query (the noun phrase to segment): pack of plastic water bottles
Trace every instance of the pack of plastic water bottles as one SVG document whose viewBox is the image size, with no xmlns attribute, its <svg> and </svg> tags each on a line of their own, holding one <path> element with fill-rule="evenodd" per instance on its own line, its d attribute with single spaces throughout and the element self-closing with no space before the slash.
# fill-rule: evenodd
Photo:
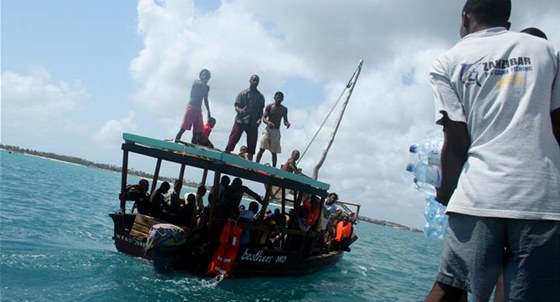
<svg viewBox="0 0 560 302">
<path fill-rule="evenodd" d="M 436 190 L 440 185 L 441 181 L 441 162 L 440 157 L 443 141 L 439 138 L 423 139 L 410 146 L 409 150 L 411 155 L 411 160 L 405 169 L 414 175 L 414 187 L 426 194 L 426 207 L 424 213 L 426 219 L 426 223 L 424 227 L 424 233 L 427 237 L 441 239 L 445 236 L 448 223 L 445 211 L 445 206 L 435 200 Z"/>
</svg>

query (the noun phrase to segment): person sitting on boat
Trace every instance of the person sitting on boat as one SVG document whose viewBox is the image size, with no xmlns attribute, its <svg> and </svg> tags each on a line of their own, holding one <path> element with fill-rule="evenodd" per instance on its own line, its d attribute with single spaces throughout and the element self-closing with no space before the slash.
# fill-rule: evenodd
<svg viewBox="0 0 560 302">
<path fill-rule="evenodd" d="M 180 224 L 186 226 L 192 229 L 195 225 L 196 219 L 195 221 L 196 209 L 196 199 L 195 194 L 189 193 L 185 195 L 185 202 L 181 207 L 179 211 Z"/>
<path fill-rule="evenodd" d="M 224 201 L 224 195 L 227 188 L 229 187 L 230 183 L 230 179 L 227 175 L 223 175 L 221 178 L 219 186 L 218 194 L 217 205 L 221 205 Z M 211 201 L 211 199 L 208 200 Z"/>
<path fill-rule="evenodd" d="M 284 236 L 279 236 L 282 232 L 286 225 L 286 221 L 285 217 L 281 212 L 279 208 L 277 208 L 267 216 L 263 221 L 263 225 L 271 226 L 275 230 L 267 231 L 263 232 L 259 242 L 262 245 L 266 245 L 270 249 L 274 249 L 274 247 L 280 246 L 280 241 Z"/>
<path fill-rule="evenodd" d="M 167 216 L 171 209 L 169 205 L 165 201 L 165 194 L 170 190 L 170 184 L 166 181 L 164 181 L 157 190 L 154 191 L 150 197 L 150 210 L 151 216 L 157 217 L 164 218 L 163 216 Z"/>
<path fill-rule="evenodd" d="M 208 119 L 211 119 L 211 114 L 208 101 L 208 95 L 210 87 L 207 84 L 211 76 L 209 71 L 206 69 L 202 69 L 199 74 L 199 80 L 195 80 L 191 86 L 190 99 L 184 115 L 182 123 L 178 132 L 175 138 L 175 142 L 180 141 L 182 134 L 187 130 L 193 129 L 193 134 L 191 143 L 196 143 L 199 137 L 203 135 L 204 128 L 202 114 L 202 104 L 203 100 L 208 114 Z"/>
<path fill-rule="evenodd" d="M 352 223 L 349 216 L 344 215 L 343 219 L 337 224 L 336 231 L 336 235 L 331 246 L 331 250 L 339 250 L 350 251 L 349 244 L 350 246 L 352 236 L 353 228 Z"/>
<path fill-rule="evenodd" d="M 297 160 L 298 160 L 300 156 L 300 152 L 297 150 L 293 150 L 290 157 L 282 167 L 282 170 L 288 171 L 288 172 L 302 175 L 302 170 L 297 167 Z"/>
<path fill-rule="evenodd" d="M 196 197 L 196 212 L 197 216 L 200 216 L 204 208 L 204 203 L 203 198 L 205 195 L 207 191 L 206 187 L 203 185 L 202 185 L 197 188 Z"/>
<path fill-rule="evenodd" d="M 125 192 L 125 199 L 134 201 L 131 211 L 132 213 L 136 208 L 140 214 L 147 214 L 149 211 L 149 196 L 148 191 L 149 187 L 149 183 L 146 179 L 141 179 L 137 185 L 130 185 L 126 187 Z"/>
<path fill-rule="evenodd" d="M 308 231 L 315 223 L 320 213 L 319 204 L 319 200 L 317 196 L 313 195 L 305 200 L 299 209 L 297 220 L 297 224 L 300 229 L 304 231 Z"/>
<path fill-rule="evenodd" d="M 224 196 L 224 200 L 228 218 L 236 219 L 238 216 L 238 208 L 245 193 L 255 199 L 258 203 L 262 204 L 262 199 L 258 194 L 242 184 L 242 180 L 239 178 L 235 178 L 232 182 L 230 186 L 226 190 Z"/>
<path fill-rule="evenodd" d="M 182 188 L 182 183 L 183 182 L 178 179 L 176 179 L 172 190 L 170 190 L 166 196 L 166 203 L 170 204 L 170 209 L 171 213 L 178 214 L 181 203 L 180 196 L 180 192 Z"/>
<path fill-rule="evenodd" d="M 209 147 L 210 148 L 214 148 L 214 146 L 211 142 L 209 138 L 211 132 L 216 123 L 216 119 L 212 117 L 210 117 L 207 122 L 204 126 L 203 134 L 199 136 L 197 142 L 196 140 L 196 144 L 203 146 Z"/>
<path fill-rule="evenodd" d="M 259 210 L 259 205 L 257 202 L 253 201 L 249 203 L 249 208 L 239 215 L 238 220 L 239 221 L 243 221 L 250 222 L 254 221 L 257 214 Z M 241 247 L 245 247 L 249 244 L 250 240 L 250 231 L 246 229 L 244 229 L 241 236 L 240 241 L 240 245 Z"/>
<path fill-rule="evenodd" d="M 239 150 L 239 151 L 238 155 L 244 159 L 248 160 L 249 159 L 248 154 L 248 149 L 246 145 L 242 145 Z"/>
<path fill-rule="evenodd" d="M 338 197 L 337 193 L 331 192 L 327 197 L 324 207 L 323 216 L 323 228 L 326 232 L 326 242 L 330 242 L 333 237 L 334 237 L 337 223 L 338 221 L 338 215 L 337 211 L 340 208 L 336 204 Z"/>
</svg>

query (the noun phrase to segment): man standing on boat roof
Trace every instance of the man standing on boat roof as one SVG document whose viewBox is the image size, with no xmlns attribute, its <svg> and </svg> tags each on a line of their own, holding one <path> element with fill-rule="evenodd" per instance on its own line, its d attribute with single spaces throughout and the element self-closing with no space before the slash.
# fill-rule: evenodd
<svg viewBox="0 0 560 302">
<path fill-rule="evenodd" d="M 193 135 L 191 141 L 193 144 L 197 142 L 199 138 L 203 135 L 204 129 L 202 113 L 202 102 L 203 100 L 207 110 L 207 119 L 211 119 L 211 114 L 208 101 L 208 95 L 210 87 L 207 84 L 211 76 L 209 71 L 206 69 L 202 69 L 199 74 L 199 79 L 194 81 L 191 87 L 190 98 L 187 108 L 186 108 L 182 123 L 178 132 L 175 138 L 175 142 L 178 142 L 181 138 L 182 134 L 187 130 L 193 129 Z"/>
<path fill-rule="evenodd" d="M 251 161 L 255 152 L 258 133 L 258 128 L 262 120 L 264 104 L 264 97 L 261 92 L 257 89 L 260 80 L 258 75 L 252 75 L 250 79 L 250 87 L 247 89 L 239 93 L 234 104 L 237 114 L 229 138 L 225 151 L 229 153 L 229 152 L 233 151 L 244 131 L 247 135 L 248 159 Z"/>
<path fill-rule="evenodd" d="M 263 121 L 266 126 L 261 139 L 260 148 L 259 153 L 258 151 L 256 162 L 259 163 L 265 150 L 268 149 L 272 155 L 272 166 L 276 168 L 277 160 L 277 154 L 281 152 L 281 146 L 280 141 L 281 137 L 280 132 L 280 125 L 283 118 L 284 124 L 288 129 L 290 126 L 288 119 L 288 109 L 281 104 L 284 98 L 284 94 L 280 91 L 275 93 L 274 99 L 274 103 L 267 105 L 264 112 Z"/>
</svg>

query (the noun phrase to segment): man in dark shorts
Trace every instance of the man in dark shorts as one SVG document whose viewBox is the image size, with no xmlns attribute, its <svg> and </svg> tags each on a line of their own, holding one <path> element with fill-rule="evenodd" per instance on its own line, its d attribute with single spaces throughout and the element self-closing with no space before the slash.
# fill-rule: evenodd
<svg viewBox="0 0 560 302">
<path fill-rule="evenodd" d="M 243 132 L 247 133 L 248 160 L 251 160 L 255 152 L 259 126 L 262 118 L 264 105 L 264 96 L 257 89 L 260 80 L 258 75 L 252 75 L 250 79 L 250 87 L 247 89 L 239 93 L 234 104 L 237 114 L 229 138 L 225 151 L 229 153 L 229 152 L 233 151 Z"/>
<path fill-rule="evenodd" d="M 435 93 L 435 122 L 443 127 L 444 141 L 441 153 L 442 179 L 436 195 L 436 200 L 447 206 L 448 226 L 436 281 L 425 301 L 458 301 L 468 291 L 474 301 L 488 301 L 501 271 L 504 277 L 504 297 L 506 301 L 557 301 L 560 296 L 560 193 L 560 150 L 554 133 L 560 133 L 560 54 L 546 40 L 507 30 L 511 11 L 511 0 L 467 0 L 461 14 L 460 41 L 453 47 L 438 57 L 431 69 L 430 80 Z"/>
<path fill-rule="evenodd" d="M 290 126 L 287 116 L 289 110 L 281 104 L 285 96 L 279 91 L 275 93 L 274 100 L 275 102 L 266 106 L 263 118 L 263 122 L 266 126 L 261 139 L 260 149 L 257 155 L 256 162 L 259 163 L 265 150 L 268 149 L 272 155 L 272 163 L 273 167 L 276 167 L 277 159 L 277 154 L 281 153 L 280 134 L 280 125 L 283 118 L 284 124 L 288 129 Z"/>
<path fill-rule="evenodd" d="M 191 87 L 190 100 L 186 109 L 180 129 L 175 138 L 175 142 L 178 142 L 181 138 L 182 134 L 187 130 L 193 129 L 193 135 L 190 143 L 196 143 L 203 134 L 204 128 L 202 114 L 202 103 L 203 99 L 207 110 L 207 118 L 211 119 L 211 114 L 208 101 L 208 95 L 210 87 L 207 84 L 211 76 L 209 71 L 206 69 L 202 69 L 199 74 L 199 80 L 194 81 Z"/>
</svg>

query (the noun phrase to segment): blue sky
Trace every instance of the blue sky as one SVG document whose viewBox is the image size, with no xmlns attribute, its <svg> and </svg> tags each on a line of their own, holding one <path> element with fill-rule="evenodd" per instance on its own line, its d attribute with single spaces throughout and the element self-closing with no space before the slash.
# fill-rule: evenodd
<svg viewBox="0 0 560 302">
<path fill-rule="evenodd" d="M 202 67 L 212 71 L 210 98 L 212 113 L 219 120 L 211 137 L 217 148 L 224 148 L 234 117 L 233 102 L 237 92 L 248 87 L 249 75 L 256 73 L 261 76 L 260 89 L 269 103 L 275 91 L 283 90 L 292 128 L 282 130 L 282 151 L 278 162 L 283 163 L 292 149 L 304 149 L 343 88 L 361 58 L 365 60 L 364 68 L 333 147 L 320 173 L 320 179 L 330 183 L 343 199 L 360 202 L 365 215 L 417 227 L 423 224 L 423 196 L 412 188 L 412 178 L 404 169 L 409 158 L 407 145 L 440 131 L 433 123 L 433 102 L 427 74 L 434 58 L 457 42 L 462 1 L 358 0 L 341 1 L 251 0 L 204 1 L 182 0 L 147 0 L 131 1 L 87 0 L 81 1 L 59 0 L 2 0 L 1 5 L 1 62 L 2 82 L 1 115 L 1 143 L 81 157 L 95 161 L 120 165 L 120 144 L 122 132 L 130 132 L 157 138 L 172 138 L 177 131 L 187 100 L 189 87 Z M 555 47 L 560 48 L 560 35 L 555 35 L 560 19 L 560 7 L 556 0 L 513 1 L 512 31 L 532 26 L 541 28 Z M 300 164 L 304 171 L 311 171 L 332 127 L 332 120 Z M 137 168 L 152 171 L 151 163 L 139 162 Z M 270 154 L 264 153 L 263 162 L 270 161 Z"/>
</svg>

